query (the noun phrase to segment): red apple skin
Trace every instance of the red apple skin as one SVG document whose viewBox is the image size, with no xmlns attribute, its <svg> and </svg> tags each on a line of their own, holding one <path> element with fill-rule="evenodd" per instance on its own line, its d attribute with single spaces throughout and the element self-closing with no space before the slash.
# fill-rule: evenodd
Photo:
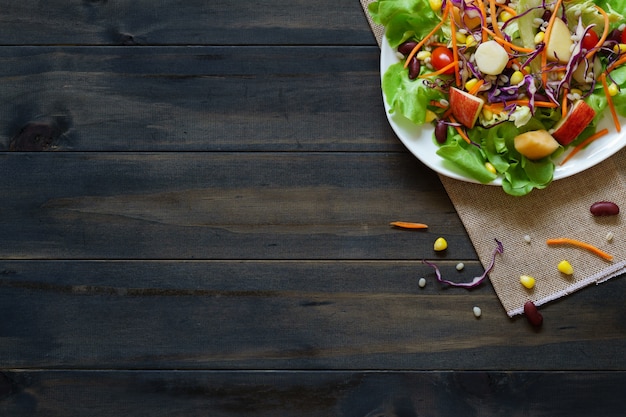
<svg viewBox="0 0 626 417">
<path fill-rule="evenodd" d="M 450 107 L 453 115 L 456 120 L 467 128 L 472 128 L 478 118 L 484 104 L 485 100 L 453 87 L 450 90 Z"/>
<path fill-rule="evenodd" d="M 573 106 L 570 112 L 557 125 L 552 135 L 561 145 L 566 146 L 576 139 L 580 134 L 592 121 L 596 114 L 595 110 L 582 100 L 578 100 Z"/>
</svg>

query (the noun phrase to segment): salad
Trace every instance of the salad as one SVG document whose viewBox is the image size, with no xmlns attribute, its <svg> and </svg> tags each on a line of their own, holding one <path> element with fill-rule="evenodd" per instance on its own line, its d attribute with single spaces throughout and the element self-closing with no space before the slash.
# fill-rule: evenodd
<svg viewBox="0 0 626 417">
<path fill-rule="evenodd" d="M 610 129 L 598 129 L 598 121 L 604 116 L 612 118 L 611 130 L 621 132 L 619 117 L 626 117 L 626 0 L 414 0 L 379 0 L 369 4 L 369 12 L 376 23 L 384 26 L 388 43 L 397 53 L 400 61 L 389 66 L 382 77 L 382 89 L 390 111 L 401 115 L 416 125 L 433 124 L 437 155 L 453 164 L 466 175 L 481 183 L 489 183 L 499 177 L 506 193 L 518 196 L 546 187 L 552 181 L 557 161 L 561 164 L 594 140 L 600 140 Z"/>
</svg>

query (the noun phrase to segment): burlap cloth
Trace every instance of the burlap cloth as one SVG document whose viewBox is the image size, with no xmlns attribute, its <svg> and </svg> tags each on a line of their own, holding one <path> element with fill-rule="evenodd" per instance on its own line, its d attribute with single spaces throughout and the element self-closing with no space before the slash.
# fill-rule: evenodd
<svg viewBox="0 0 626 417">
<path fill-rule="evenodd" d="M 498 256 L 489 278 L 507 314 L 511 316 L 523 313 L 523 304 L 531 299 L 537 306 L 552 301 L 592 284 L 599 284 L 626 272 L 626 230 L 623 219 L 624 212 L 617 216 L 593 217 L 588 209 L 594 202 L 604 200 L 613 201 L 626 210 L 626 149 L 595 167 L 570 177 L 556 181 L 543 190 L 535 190 L 525 197 L 513 197 L 506 194 L 500 187 L 467 183 L 440 175 L 441 180 L 473 244 L 483 266 L 490 265 L 495 239 L 501 240 L 505 252 Z M 607 261 L 585 250 L 570 246 L 547 246 L 546 239 L 557 237 L 569 237 L 590 243 L 613 255 L 614 261 Z M 366 6 L 374 0 L 360 0 L 362 6 L 379 45 L 383 35 L 383 28 L 372 21 Z M 560 273 L 556 267 L 561 260 L 568 260 L 574 268 L 574 275 L 568 276 Z M 521 285 L 519 279 L 520 275 L 530 275 L 536 279 L 536 285 L 531 291 Z M 606 239 L 609 233 L 613 234 L 613 239 Z M 525 236 L 530 236 L 530 244 L 525 240 Z"/>
</svg>

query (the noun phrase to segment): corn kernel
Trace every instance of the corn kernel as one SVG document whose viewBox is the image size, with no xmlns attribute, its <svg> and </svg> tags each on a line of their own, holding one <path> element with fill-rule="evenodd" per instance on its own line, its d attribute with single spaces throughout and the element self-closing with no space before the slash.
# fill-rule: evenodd
<svg viewBox="0 0 626 417">
<path fill-rule="evenodd" d="M 583 95 L 583 91 L 577 88 L 573 88 L 570 90 L 570 94 L 581 96 Z"/>
<path fill-rule="evenodd" d="M 568 261 L 564 260 L 560 262 L 559 263 L 557 267 L 560 272 L 567 275 L 572 275 L 574 271 L 572 266 Z"/>
<path fill-rule="evenodd" d="M 458 43 L 465 44 L 468 36 L 460 32 L 456 32 L 455 37 Z"/>
<path fill-rule="evenodd" d="M 485 163 L 485 168 L 490 172 L 493 174 L 497 174 L 497 170 L 496 169 L 493 165 L 492 163 L 488 162 Z"/>
<path fill-rule="evenodd" d="M 543 32 L 539 32 L 535 35 L 534 39 L 534 43 L 536 44 L 539 44 L 543 42 L 545 37 L 545 33 Z"/>
<path fill-rule="evenodd" d="M 469 48 L 470 47 L 477 45 L 477 42 L 474 36 L 467 36 L 465 42 L 465 46 Z"/>
<path fill-rule="evenodd" d="M 482 111 L 482 116 L 485 121 L 490 121 L 493 119 L 494 115 L 492 111 L 485 108 L 483 108 Z"/>
<path fill-rule="evenodd" d="M 622 54 L 626 53 L 626 44 L 622 43 L 621 43 L 614 46 L 613 51 L 618 54 Z"/>
<path fill-rule="evenodd" d="M 520 83 L 524 80 L 524 76 L 522 72 L 520 71 L 514 71 L 510 78 L 510 82 L 512 85 L 516 85 Z"/>
<path fill-rule="evenodd" d="M 426 59 L 430 58 L 432 54 L 430 51 L 422 50 L 416 54 L 416 58 L 421 61 L 425 61 Z"/>
<path fill-rule="evenodd" d="M 437 251 L 442 251 L 446 249 L 448 245 L 446 240 L 442 237 L 440 237 L 436 239 L 434 243 L 434 250 Z"/>
<path fill-rule="evenodd" d="M 522 69 L 527 73 L 531 73 L 532 72 L 532 68 L 530 66 L 526 66 Z"/>
<path fill-rule="evenodd" d="M 504 22 L 505 23 L 514 17 L 511 13 L 507 11 L 504 11 L 500 13 L 499 17 L 500 21 Z"/>
<path fill-rule="evenodd" d="M 608 87 L 608 91 L 609 95 L 613 97 L 617 95 L 619 92 L 619 88 L 616 83 L 612 82 Z"/>
<path fill-rule="evenodd" d="M 441 10 L 442 6 L 442 0 L 429 0 L 429 4 L 431 8 L 434 12 L 438 12 Z"/>
<path fill-rule="evenodd" d="M 474 78 L 470 79 L 465 83 L 465 88 L 467 91 L 471 91 L 478 83 L 478 79 Z"/>
<path fill-rule="evenodd" d="M 425 121 L 427 123 L 429 123 L 437 119 L 437 114 L 430 110 L 426 110 Z"/>
<path fill-rule="evenodd" d="M 520 276 L 520 282 L 524 287 L 528 289 L 532 289 L 535 285 L 535 279 L 531 276 L 527 275 L 524 275 Z"/>
</svg>

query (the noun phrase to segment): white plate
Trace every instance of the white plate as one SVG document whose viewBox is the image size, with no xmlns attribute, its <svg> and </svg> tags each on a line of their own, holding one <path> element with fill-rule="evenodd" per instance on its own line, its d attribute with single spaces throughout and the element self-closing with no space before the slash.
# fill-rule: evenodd
<svg viewBox="0 0 626 417">
<path fill-rule="evenodd" d="M 391 114 L 385 97 L 383 97 L 384 104 L 388 120 L 393 130 L 408 150 L 427 166 L 437 172 L 446 176 L 468 182 L 478 182 L 474 179 L 469 177 L 453 165 L 436 154 L 438 146 L 433 139 L 433 126 L 429 124 L 421 126 L 416 125 L 397 113 Z M 564 166 L 559 166 L 560 159 L 555 160 L 556 165 L 553 180 L 559 180 L 583 171 L 605 160 L 626 146 L 626 130 L 618 134 L 613 123 L 608 108 L 597 129 L 608 128 L 609 134 L 593 142 L 574 156 Z M 390 46 L 384 35 L 381 50 L 381 79 L 389 66 L 400 61 L 395 52 Z M 497 178 L 489 185 L 501 185 L 501 178 Z M 569 153 L 569 148 L 562 154 L 561 159 Z M 624 125 L 625 120 L 620 117 L 620 123 Z"/>
</svg>

